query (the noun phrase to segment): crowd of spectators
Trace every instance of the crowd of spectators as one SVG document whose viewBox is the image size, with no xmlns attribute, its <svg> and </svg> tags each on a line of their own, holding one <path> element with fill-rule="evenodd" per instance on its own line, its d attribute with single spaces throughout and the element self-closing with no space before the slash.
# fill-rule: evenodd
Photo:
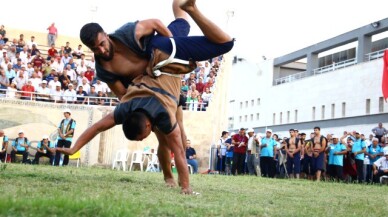
<svg viewBox="0 0 388 217">
<path fill-rule="evenodd" d="M 38 50 L 38 45 L 35 41 L 35 37 L 31 36 L 30 40 L 25 40 L 23 33 L 17 38 L 10 40 L 4 41 L 5 31 L 3 36 L 0 28 L 0 96 L 25 100 L 32 100 L 53 102 L 60 103 L 69 103 L 99 105 L 115 105 L 118 101 L 114 98 L 108 98 L 112 94 L 107 84 L 97 79 L 95 75 L 95 61 L 92 55 L 88 60 L 81 44 L 75 49 L 72 49 L 69 42 L 57 49 L 54 43 L 45 51 Z"/>
<path fill-rule="evenodd" d="M 237 134 L 233 132 L 229 137 L 229 132 L 223 131 L 216 149 L 217 171 L 222 174 L 235 175 L 254 175 L 272 178 L 302 178 L 319 181 L 322 180 L 345 181 L 351 181 L 361 183 L 368 183 L 379 182 L 381 176 L 388 176 L 388 132 L 380 122 L 377 127 L 372 129 L 370 134 L 366 136 L 361 132 L 357 130 L 353 131 L 344 131 L 342 135 L 329 134 L 325 135 L 321 135 L 319 127 L 315 127 L 313 132 L 309 133 L 300 132 L 296 129 L 289 129 L 290 135 L 282 138 L 273 133 L 271 129 L 267 129 L 264 134 L 255 134 L 254 129 L 249 129 L 241 128 Z"/>
</svg>

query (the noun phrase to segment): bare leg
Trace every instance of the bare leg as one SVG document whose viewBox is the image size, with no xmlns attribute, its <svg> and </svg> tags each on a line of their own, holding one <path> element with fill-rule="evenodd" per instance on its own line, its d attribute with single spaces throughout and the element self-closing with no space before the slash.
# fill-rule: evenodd
<svg viewBox="0 0 388 217">
<path fill-rule="evenodd" d="M 230 42 L 232 39 L 229 35 L 222 30 L 215 24 L 202 14 L 196 5 L 196 0 L 180 0 L 180 8 L 185 11 L 186 11 L 199 27 L 203 33 L 211 42 L 216 43 L 223 43 Z"/>
<path fill-rule="evenodd" d="M 177 20 L 177 18 L 182 18 L 188 21 L 188 15 L 185 11 L 180 8 L 180 0 L 173 0 L 173 2 L 172 7 L 174 16 Z"/>
<path fill-rule="evenodd" d="M 187 136 L 186 136 L 183 124 L 183 113 L 182 106 L 179 106 L 177 110 L 176 117 L 178 124 L 181 130 L 181 134 L 183 147 L 183 150 L 186 150 Z M 179 174 L 178 176 L 178 182 L 179 186 L 181 186 Z"/>
<path fill-rule="evenodd" d="M 321 178 L 321 170 L 318 170 L 316 173 L 316 181 L 319 182 L 320 182 Z"/>
</svg>

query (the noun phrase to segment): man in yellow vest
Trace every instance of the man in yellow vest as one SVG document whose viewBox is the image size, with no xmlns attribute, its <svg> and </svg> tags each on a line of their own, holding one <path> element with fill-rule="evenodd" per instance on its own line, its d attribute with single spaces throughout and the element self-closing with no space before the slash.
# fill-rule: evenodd
<svg viewBox="0 0 388 217">
<path fill-rule="evenodd" d="M 76 125 L 76 121 L 75 120 L 71 118 L 71 113 L 70 109 L 65 109 L 64 112 L 64 117 L 65 117 L 60 123 L 58 127 L 58 138 L 57 147 L 62 148 L 70 148 L 71 146 L 73 136 Z M 59 166 L 60 161 L 61 153 L 57 152 L 55 156 L 55 160 L 54 164 L 55 166 Z M 64 154 L 63 164 L 61 165 L 68 165 L 69 159 L 69 155 Z"/>
</svg>

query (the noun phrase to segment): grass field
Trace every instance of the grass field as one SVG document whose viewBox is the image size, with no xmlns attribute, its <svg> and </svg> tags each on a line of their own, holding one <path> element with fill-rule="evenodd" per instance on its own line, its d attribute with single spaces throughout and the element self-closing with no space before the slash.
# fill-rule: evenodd
<svg viewBox="0 0 388 217">
<path fill-rule="evenodd" d="M 238 177 L 217 175 L 191 175 L 191 182 L 194 190 L 202 194 L 195 196 L 180 195 L 180 188 L 165 188 L 161 173 L 127 172 L 96 168 L 53 167 L 40 165 L 7 164 L 5 169 L 4 164 L 0 164 L 0 216 L 65 216 L 69 217 L 78 216 L 361 216 L 388 216 L 388 186 L 331 183 L 325 182 L 317 183 L 304 180 L 291 180 L 269 179 L 245 176 Z"/>
</svg>

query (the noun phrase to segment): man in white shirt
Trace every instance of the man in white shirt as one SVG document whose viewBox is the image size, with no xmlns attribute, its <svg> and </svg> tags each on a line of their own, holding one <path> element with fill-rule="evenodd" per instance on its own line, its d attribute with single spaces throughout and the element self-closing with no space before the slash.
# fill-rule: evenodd
<svg viewBox="0 0 388 217">
<path fill-rule="evenodd" d="M 60 83 L 55 85 L 55 89 L 52 89 L 50 94 L 51 96 L 50 95 L 51 100 L 57 103 L 62 102 L 63 91 L 61 89 L 61 85 Z"/>
<path fill-rule="evenodd" d="M 54 76 L 54 79 L 49 82 L 48 85 L 49 89 L 51 90 L 55 90 L 57 85 L 61 86 L 61 84 L 59 80 L 58 76 Z"/>
<path fill-rule="evenodd" d="M 76 80 L 77 76 L 76 72 L 74 71 L 76 70 L 71 69 L 71 65 L 67 64 L 69 65 L 66 65 L 67 75 L 70 76 L 70 80 L 72 81 Z"/>
<path fill-rule="evenodd" d="M 79 89 L 79 86 L 83 86 L 83 90 L 88 94 L 90 93 L 90 86 L 88 82 L 88 79 L 85 77 L 82 78 L 82 83 L 79 83 L 77 89 Z"/>
<path fill-rule="evenodd" d="M 73 84 L 70 83 L 68 86 L 68 88 L 65 92 L 64 90 L 63 96 L 63 100 L 68 103 L 73 103 L 75 102 L 77 98 L 76 95 L 76 91 L 74 89 Z"/>
<path fill-rule="evenodd" d="M 376 161 L 374 162 L 373 166 L 374 182 L 379 182 L 381 176 L 388 176 L 388 150 L 384 150 L 384 156 L 380 158 Z"/>
<path fill-rule="evenodd" d="M 100 92 L 105 93 L 109 92 L 108 89 L 108 87 L 106 83 L 101 81 L 102 80 L 97 80 L 96 84 L 94 85 L 96 90 L 96 92 L 102 91 Z"/>
<path fill-rule="evenodd" d="M 37 101 L 47 101 L 45 102 L 49 101 L 50 97 L 50 92 L 51 92 L 49 88 L 47 86 L 47 81 L 45 80 L 43 80 L 41 84 L 41 88 L 40 86 L 37 90 Z"/>
<path fill-rule="evenodd" d="M 33 44 L 35 44 L 36 47 L 37 45 L 38 44 L 34 41 L 35 39 L 35 37 L 33 36 L 31 36 L 31 40 L 27 43 L 28 49 L 31 49 Z"/>
</svg>

